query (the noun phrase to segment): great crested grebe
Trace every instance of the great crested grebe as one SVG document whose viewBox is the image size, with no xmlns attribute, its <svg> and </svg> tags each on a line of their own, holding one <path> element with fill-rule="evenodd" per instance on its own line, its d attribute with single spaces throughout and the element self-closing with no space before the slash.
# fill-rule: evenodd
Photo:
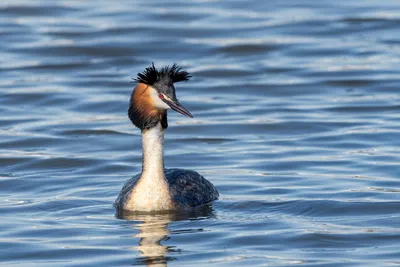
<svg viewBox="0 0 400 267">
<path fill-rule="evenodd" d="M 126 182 L 118 196 L 114 205 L 118 211 L 163 211 L 187 209 L 202 206 L 218 198 L 219 194 L 214 185 L 195 171 L 182 169 L 164 169 L 163 156 L 164 130 L 168 127 L 167 118 L 167 110 L 171 109 L 189 117 L 193 117 L 191 113 L 178 102 L 175 91 L 174 83 L 188 80 L 192 76 L 176 64 L 163 67 L 158 71 L 153 64 L 141 73 L 135 79 L 138 83 L 131 96 L 128 115 L 133 124 L 142 131 L 142 145 L 143 151 L 142 172 Z"/>
</svg>

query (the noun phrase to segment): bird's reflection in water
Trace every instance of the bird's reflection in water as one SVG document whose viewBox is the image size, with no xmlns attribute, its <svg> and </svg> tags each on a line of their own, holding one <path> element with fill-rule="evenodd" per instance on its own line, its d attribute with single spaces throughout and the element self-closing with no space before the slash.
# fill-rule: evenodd
<svg viewBox="0 0 400 267">
<path fill-rule="evenodd" d="M 171 247 L 161 244 L 162 241 L 170 239 L 169 238 L 170 233 L 168 229 L 168 225 L 170 222 L 186 220 L 200 220 L 209 218 L 213 216 L 212 208 L 209 206 L 204 206 L 202 208 L 188 212 L 160 213 L 148 213 L 130 212 L 124 211 L 116 215 L 118 218 L 137 222 L 132 226 L 140 231 L 140 232 L 132 237 L 136 238 L 140 238 L 138 245 L 136 248 L 144 256 L 137 259 L 134 265 L 161 266 L 167 266 L 167 262 L 175 260 L 175 258 L 167 255 L 175 252 L 179 252 L 179 248 Z M 194 229 L 197 231 L 201 231 L 203 229 Z M 174 230 L 174 232 L 181 232 L 178 230 Z M 186 233 L 189 230 L 185 229 Z"/>
</svg>

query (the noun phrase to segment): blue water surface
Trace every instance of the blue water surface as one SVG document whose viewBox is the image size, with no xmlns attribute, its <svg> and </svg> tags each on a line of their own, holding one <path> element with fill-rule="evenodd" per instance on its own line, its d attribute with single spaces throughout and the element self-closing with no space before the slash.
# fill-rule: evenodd
<svg viewBox="0 0 400 267">
<path fill-rule="evenodd" d="M 326 266 L 400 266 L 400 2 L 371 0 L 359 1 L 295 1 L 198 0 L 194 1 L 15 1 L 0 1 L 0 252 L 0 265 L 5 266 Z M 221 198 L 209 209 L 189 214 L 134 214 L 118 219 L 112 204 L 124 182 L 141 170 L 141 132 L 132 126 L 126 114 L 130 95 L 134 85 L 130 80 L 152 62 L 159 67 L 177 62 L 194 75 L 190 82 L 176 84 L 178 98 L 195 116 L 191 119 L 170 111 L 165 143 L 165 163 L 167 167 L 195 169 L 216 185 Z"/>
</svg>

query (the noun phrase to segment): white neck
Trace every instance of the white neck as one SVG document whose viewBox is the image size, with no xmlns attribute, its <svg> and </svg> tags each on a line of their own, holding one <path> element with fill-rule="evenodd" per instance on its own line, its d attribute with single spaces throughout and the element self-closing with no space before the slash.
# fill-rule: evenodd
<svg viewBox="0 0 400 267">
<path fill-rule="evenodd" d="M 166 180 L 164 172 L 163 152 L 164 134 L 164 130 L 159 122 L 155 127 L 145 130 L 142 133 L 143 163 L 141 176 L 134 189 L 132 192 L 129 203 L 127 205 L 129 210 L 145 211 L 170 210 L 174 208 L 174 206 L 170 194 L 167 180 Z"/>
<path fill-rule="evenodd" d="M 165 179 L 164 174 L 163 148 L 164 140 L 164 131 L 159 122 L 155 127 L 142 131 L 142 143 L 143 155 L 142 174 L 142 178 L 149 176 L 153 178 L 155 173 L 158 179 L 159 178 Z"/>
</svg>

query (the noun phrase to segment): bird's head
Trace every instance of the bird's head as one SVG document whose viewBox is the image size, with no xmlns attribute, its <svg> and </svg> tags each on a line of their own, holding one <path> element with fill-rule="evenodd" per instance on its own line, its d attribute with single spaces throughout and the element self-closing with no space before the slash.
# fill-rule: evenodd
<svg viewBox="0 0 400 267">
<path fill-rule="evenodd" d="M 164 128 L 168 128 L 167 117 L 167 110 L 170 109 L 174 110 L 186 116 L 193 117 L 191 113 L 178 102 L 175 90 L 174 83 L 182 81 L 186 81 L 192 76 L 176 64 L 164 67 L 159 70 L 153 64 L 146 68 L 143 72 L 139 73 L 135 79 L 138 83 L 132 93 L 128 111 L 128 115 L 133 124 L 142 130 L 154 127 L 159 121 Z"/>
</svg>

